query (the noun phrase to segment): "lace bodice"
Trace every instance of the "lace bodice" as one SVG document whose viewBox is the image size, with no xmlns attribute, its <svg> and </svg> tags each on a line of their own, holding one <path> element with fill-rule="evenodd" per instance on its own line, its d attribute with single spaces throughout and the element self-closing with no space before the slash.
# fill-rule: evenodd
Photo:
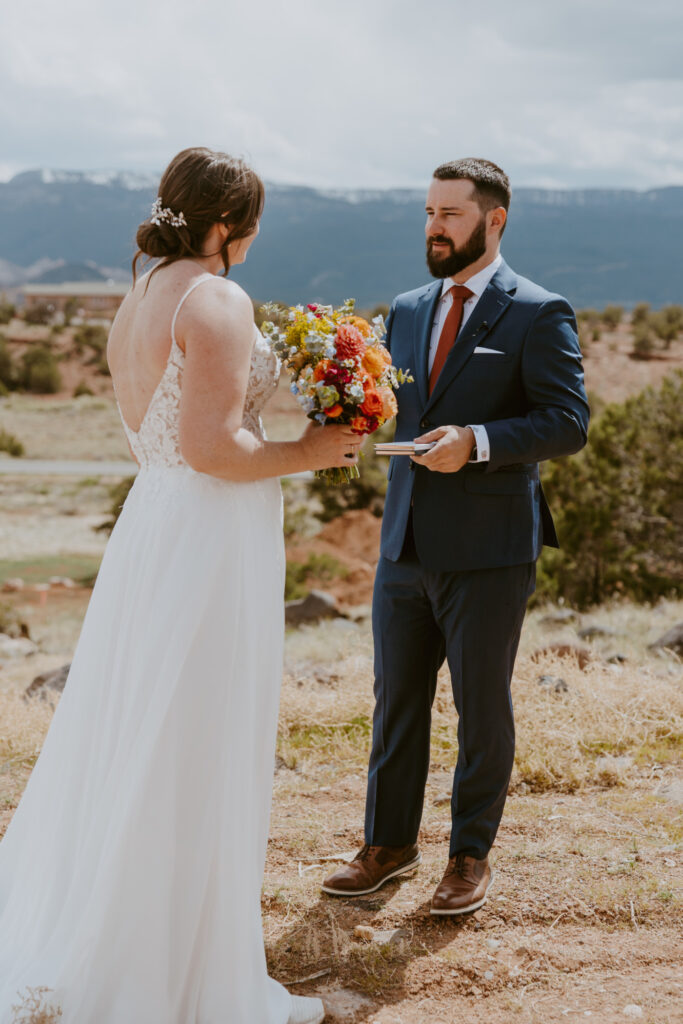
<svg viewBox="0 0 683 1024">
<path fill-rule="evenodd" d="M 184 354 L 176 340 L 175 325 L 179 311 L 188 295 L 199 285 L 214 275 L 206 274 L 195 281 L 182 297 L 174 313 L 171 330 L 171 346 L 165 370 L 153 394 L 139 429 L 134 432 L 128 425 L 119 410 L 124 429 L 132 450 L 141 466 L 188 466 L 180 451 L 179 434 L 180 401 Z M 277 386 L 280 368 L 280 362 L 261 333 L 256 329 L 242 423 L 243 427 L 258 437 L 265 437 L 260 413 Z"/>
</svg>

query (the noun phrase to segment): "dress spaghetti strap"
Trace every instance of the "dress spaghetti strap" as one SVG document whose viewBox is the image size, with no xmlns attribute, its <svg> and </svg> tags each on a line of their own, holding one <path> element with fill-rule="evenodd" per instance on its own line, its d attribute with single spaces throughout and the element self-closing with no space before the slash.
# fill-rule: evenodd
<svg viewBox="0 0 683 1024">
<path fill-rule="evenodd" d="M 177 317 L 184 302 L 194 289 L 208 279 L 212 279 L 216 276 L 210 272 L 206 272 L 192 283 L 182 296 L 178 303 L 172 319 L 171 331 L 172 343 L 179 348 L 175 335 L 175 328 Z"/>
</svg>

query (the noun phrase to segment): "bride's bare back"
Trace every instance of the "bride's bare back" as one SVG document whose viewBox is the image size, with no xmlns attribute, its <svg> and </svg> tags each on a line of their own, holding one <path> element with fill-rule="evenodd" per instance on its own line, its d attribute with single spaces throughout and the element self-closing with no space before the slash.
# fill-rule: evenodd
<svg viewBox="0 0 683 1024">
<path fill-rule="evenodd" d="M 168 362 L 172 341 L 172 321 L 181 298 L 196 280 L 205 275 L 202 267 L 187 262 L 162 268 L 150 277 L 148 273 L 138 280 L 123 302 L 112 325 L 107 348 L 107 357 L 120 410 L 123 418 L 132 432 L 138 432 L 150 403 Z M 178 343 L 181 350 L 185 350 L 182 334 L 177 331 Z"/>
</svg>

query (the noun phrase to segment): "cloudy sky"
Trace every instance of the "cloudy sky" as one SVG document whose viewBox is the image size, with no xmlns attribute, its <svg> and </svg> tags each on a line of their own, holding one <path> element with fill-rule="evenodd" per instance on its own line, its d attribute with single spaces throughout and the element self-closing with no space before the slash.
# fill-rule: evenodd
<svg viewBox="0 0 683 1024">
<path fill-rule="evenodd" d="M 485 156 L 502 164 L 516 186 L 645 188 L 683 183 L 683 10 L 680 0 L 488 0 L 483 4 L 455 0 L 241 0 L 153 0 L 33 0 L 25 4 L 0 0 L 0 179 L 27 168 L 161 170 L 176 151 L 189 145 L 207 145 L 245 155 L 268 180 L 328 187 L 422 187 L 436 163 L 459 156 Z"/>
</svg>

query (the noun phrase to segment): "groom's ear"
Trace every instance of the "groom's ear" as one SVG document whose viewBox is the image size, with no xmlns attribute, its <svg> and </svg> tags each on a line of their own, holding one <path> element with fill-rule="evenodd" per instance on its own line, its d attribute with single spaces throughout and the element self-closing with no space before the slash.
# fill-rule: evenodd
<svg viewBox="0 0 683 1024">
<path fill-rule="evenodd" d="M 507 221 L 507 212 L 503 206 L 498 206 L 489 211 L 489 227 L 496 230 L 499 237 L 502 235 Z"/>
</svg>

